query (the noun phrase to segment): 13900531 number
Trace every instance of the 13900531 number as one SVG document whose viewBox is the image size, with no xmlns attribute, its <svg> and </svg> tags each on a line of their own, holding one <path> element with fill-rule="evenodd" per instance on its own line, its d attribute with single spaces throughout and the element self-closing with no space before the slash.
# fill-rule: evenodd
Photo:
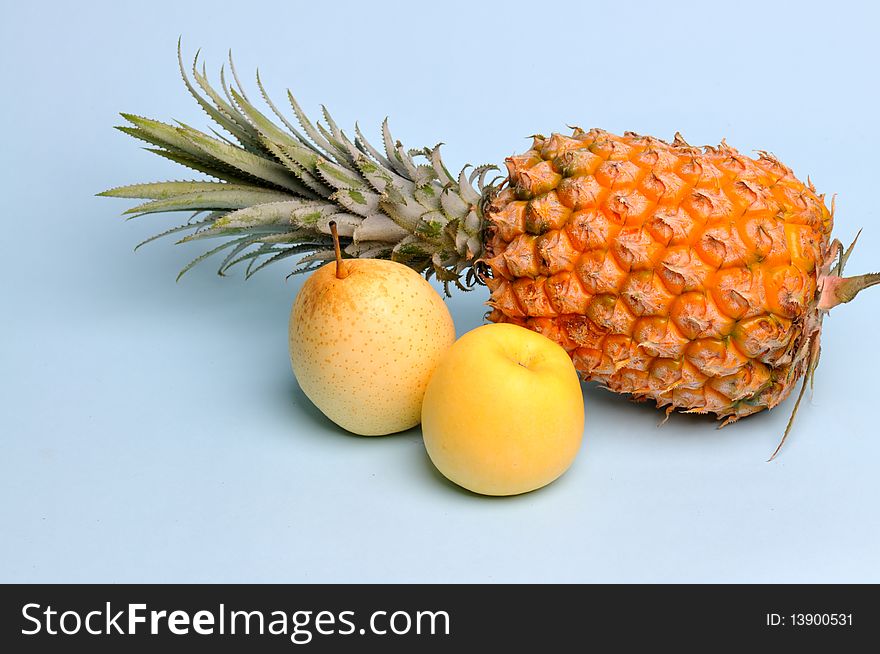
<svg viewBox="0 0 880 654">
<path fill-rule="evenodd" d="M 852 614 L 842 613 L 794 613 L 790 615 L 791 626 L 852 626 Z"/>
</svg>

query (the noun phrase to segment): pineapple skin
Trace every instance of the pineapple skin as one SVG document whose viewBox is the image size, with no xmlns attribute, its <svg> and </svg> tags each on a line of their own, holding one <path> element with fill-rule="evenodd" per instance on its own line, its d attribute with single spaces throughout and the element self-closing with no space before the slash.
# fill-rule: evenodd
<svg viewBox="0 0 880 654">
<path fill-rule="evenodd" d="M 672 410 L 712 414 L 729 422 L 784 401 L 800 377 L 811 374 L 817 364 L 822 315 L 819 292 L 836 253 L 830 238 L 834 217 L 812 185 L 799 181 L 789 168 L 765 152 L 751 159 L 723 143 L 717 147 L 692 148 L 677 135 L 672 143 L 628 132 L 621 137 L 596 129 L 586 132 L 576 128 L 572 135 L 537 136 L 528 152 L 507 159 L 508 180 L 485 204 L 485 281 L 491 292 L 489 320 L 522 325 L 546 335 L 566 349 L 584 379 Z"/>
</svg>

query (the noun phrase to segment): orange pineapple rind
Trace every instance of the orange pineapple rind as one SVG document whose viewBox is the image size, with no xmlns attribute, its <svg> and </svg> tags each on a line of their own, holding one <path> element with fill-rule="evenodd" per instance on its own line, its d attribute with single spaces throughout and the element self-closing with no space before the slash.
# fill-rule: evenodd
<svg viewBox="0 0 880 654">
<path fill-rule="evenodd" d="M 640 400 L 651 399 L 669 412 L 712 413 L 725 425 L 783 401 L 801 378 L 808 379 L 815 369 L 823 313 L 880 279 L 880 274 L 842 279 L 842 264 L 850 251 L 830 239 L 834 216 L 810 182 L 800 182 L 789 168 L 765 151 L 751 159 L 727 145 L 693 148 L 678 133 L 672 143 L 628 133 L 620 137 L 598 129 L 576 130 L 570 135 L 536 136 L 530 151 L 506 160 L 512 192 L 498 192 L 485 207 L 490 320 L 513 323 L 541 331 L 567 349 L 584 379 Z M 526 235 L 539 234 L 539 247 Z"/>
</svg>

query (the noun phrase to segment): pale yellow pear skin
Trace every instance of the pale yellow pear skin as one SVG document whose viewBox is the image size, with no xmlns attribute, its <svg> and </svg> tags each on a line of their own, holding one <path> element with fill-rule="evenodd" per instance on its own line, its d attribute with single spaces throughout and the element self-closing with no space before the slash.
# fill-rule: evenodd
<svg viewBox="0 0 880 654">
<path fill-rule="evenodd" d="M 583 398 L 579 378 L 571 359 L 562 347 L 536 332 L 511 324 L 491 324 L 479 327 L 463 335 L 445 354 L 429 382 L 422 408 L 422 430 L 428 455 L 440 472 L 455 483 L 478 494 L 501 496 L 524 493 L 543 487 L 561 476 L 572 464 L 581 446 L 584 426 Z"/>
<path fill-rule="evenodd" d="M 352 259 L 341 261 L 344 278 L 337 277 L 337 263 L 331 262 L 318 269 L 305 281 L 294 302 L 289 320 L 289 353 L 294 374 L 305 395 L 331 420 L 348 431 L 361 435 L 384 435 L 408 429 L 419 424 L 422 400 L 429 379 L 441 356 L 455 340 L 455 330 L 452 318 L 442 298 L 424 278 L 405 265 L 383 260 Z"/>
</svg>

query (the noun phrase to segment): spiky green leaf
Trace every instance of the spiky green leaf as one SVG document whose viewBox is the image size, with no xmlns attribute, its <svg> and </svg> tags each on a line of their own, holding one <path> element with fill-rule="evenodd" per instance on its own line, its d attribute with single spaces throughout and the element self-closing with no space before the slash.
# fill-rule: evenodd
<svg viewBox="0 0 880 654">
<path fill-rule="evenodd" d="M 232 146 L 183 124 L 179 129 L 182 135 L 203 153 L 214 159 L 243 172 L 276 185 L 290 190 L 296 193 L 309 193 L 307 189 L 282 165 L 271 160 Z"/>
<path fill-rule="evenodd" d="M 178 61 L 185 86 L 218 127 L 213 136 L 183 124 L 177 126 L 129 114 L 121 130 L 151 145 L 147 149 L 223 182 L 201 180 L 130 185 L 103 192 L 106 197 L 138 197 L 150 201 L 128 211 L 129 215 L 169 211 L 208 211 L 207 217 L 167 230 L 166 234 L 191 231 L 182 241 L 224 237 L 227 241 L 194 260 L 182 272 L 228 246 L 219 273 L 238 262 L 248 261 L 247 274 L 296 253 L 304 254 L 294 271 L 305 271 L 334 256 L 328 234 L 330 221 L 337 222 L 347 256 L 397 258 L 430 277 L 434 275 L 446 285 L 474 282 L 470 267 L 480 254 L 482 227 L 480 193 L 488 167 L 467 168 L 455 179 L 443 164 L 438 147 L 409 150 L 391 136 L 387 119 L 381 125 L 385 155 L 372 146 L 356 125 L 354 142 L 345 136 L 326 108 L 322 108 L 324 124 L 311 122 L 291 93 L 287 96 L 303 134 L 273 105 L 257 75 L 257 83 L 263 99 L 281 123 L 281 127 L 247 97 L 230 58 L 233 86 L 221 67 L 219 88 L 212 85 L 196 54 L 189 79 L 178 50 Z"/>
<path fill-rule="evenodd" d="M 220 182 L 200 181 L 169 181 L 160 182 L 136 184 L 109 189 L 98 194 L 99 196 L 136 199 L 161 199 L 201 192 L 210 192 L 218 190 L 249 190 L 264 191 L 260 187 L 247 185 L 237 185 Z"/>
<path fill-rule="evenodd" d="M 161 212 L 225 209 L 241 209 L 265 203 L 282 202 L 291 199 L 288 194 L 267 189 L 254 189 L 229 188 L 207 191 L 203 191 L 179 195 L 151 201 L 127 210 L 123 213 L 140 215 Z"/>
</svg>

